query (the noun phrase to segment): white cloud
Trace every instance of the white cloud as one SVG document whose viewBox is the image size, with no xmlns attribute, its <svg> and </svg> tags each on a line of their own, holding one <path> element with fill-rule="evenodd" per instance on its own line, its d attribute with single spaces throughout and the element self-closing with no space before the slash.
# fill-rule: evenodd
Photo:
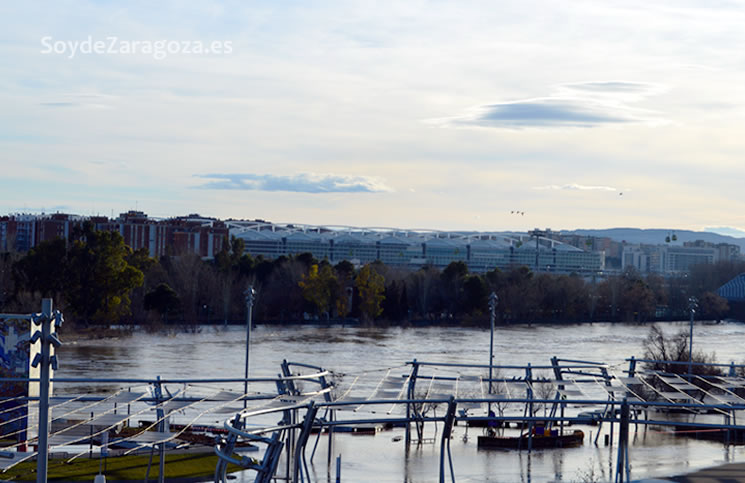
<svg viewBox="0 0 745 483">
<path fill-rule="evenodd" d="M 117 98 L 115 96 L 92 93 L 72 93 L 68 94 L 64 94 L 55 99 L 44 101 L 39 103 L 41 106 L 54 108 L 59 107 L 105 108 L 110 108 L 112 101 Z"/>
<path fill-rule="evenodd" d="M 613 192 L 618 191 L 617 188 L 606 186 L 599 185 L 597 186 L 592 186 L 576 184 L 572 184 L 558 185 L 550 185 L 534 187 L 533 189 L 538 190 L 555 190 L 578 191 L 611 191 Z"/>
<path fill-rule="evenodd" d="M 286 176 L 278 175 L 242 173 L 244 174 L 211 174 L 195 175 L 199 177 L 213 180 L 199 186 L 197 188 L 221 190 L 247 190 L 270 191 L 284 191 L 306 193 L 357 193 L 364 192 L 371 193 L 392 191 L 389 187 L 385 185 L 383 181 L 375 177 L 326 174 L 303 173 Z"/>
<path fill-rule="evenodd" d="M 664 91 L 663 87 L 656 84 L 612 80 L 571 83 L 559 85 L 551 96 L 488 104 L 471 109 L 469 113 L 461 116 L 432 121 L 447 126 L 471 126 L 495 128 L 562 127 L 593 127 L 605 125 L 644 124 L 659 125 L 665 121 L 650 111 L 632 107 L 627 104 Z"/>
</svg>

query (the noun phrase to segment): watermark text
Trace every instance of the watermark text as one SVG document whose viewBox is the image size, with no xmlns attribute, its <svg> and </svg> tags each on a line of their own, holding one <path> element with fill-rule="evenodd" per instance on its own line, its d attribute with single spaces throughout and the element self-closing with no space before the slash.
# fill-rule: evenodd
<svg viewBox="0 0 745 483">
<path fill-rule="evenodd" d="M 146 55 L 158 60 L 164 59 L 170 55 L 227 55 L 233 52 L 232 41 L 215 40 L 208 42 L 197 40 L 130 40 L 122 39 L 116 36 L 110 36 L 100 39 L 96 39 L 89 35 L 85 40 L 56 40 L 51 36 L 41 37 L 41 54 L 65 55 L 70 60 L 79 55 Z"/>
</svg>

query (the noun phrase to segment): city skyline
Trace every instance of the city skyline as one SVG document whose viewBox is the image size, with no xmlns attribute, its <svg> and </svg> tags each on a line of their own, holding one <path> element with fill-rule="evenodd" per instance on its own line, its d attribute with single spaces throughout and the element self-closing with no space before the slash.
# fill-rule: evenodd
<svg viewBox="0 0 745 483">
<path fill-rule="evenodd" d="M 736 130 L 745 113 L 743 7 L 723 2 L 700 8 L 696 2 L 502 2 L 441 3 L 424 1 L 381 4 L 319 2 L 311 7 L 292 3 L 192 3 L 182 7 L 133 2 L 124 7 L 108 3 L 3 4 L 0 13 L 7 21 L 0 45 L 2 184 L 0 212 L 42 211 L 110 215 L 137 208 L 159 218 L 195 212 L 224 219 L 256 216 L 277 221 L 332 225 L 414 227 L 450 230 L 528 230 L 538 226 L 565 229 L 625 227 L 707 230 L 734 236 L 745 236 L 745 212 L 738 182 L 745 171 L 740 159 L 745 141 Z"/>
</svg>

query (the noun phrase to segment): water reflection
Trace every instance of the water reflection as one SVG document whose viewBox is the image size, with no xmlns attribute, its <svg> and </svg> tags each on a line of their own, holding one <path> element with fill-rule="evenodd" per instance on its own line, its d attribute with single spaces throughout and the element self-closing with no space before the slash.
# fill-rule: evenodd
<svg viewBox="0 0 745 483">
<path fill-rule="evenodd" d="M 531 483 L 531 474 L 532 452 L 525 453 L 527 452 L 519 451 L 520 475 L 520 479 L 522 483 Z"/>
<path fill-rule="evenodd" d="M 378 379 L 388 372 L 395 376 L 409 373 L 404 363 L 411 360 L 468 363 L 486 363 L 489 351 L 489 331 L 484 328 L 383 328 L 291 326 L 282 328 L 259 326 L 252 332 L 251 371 L 254 376 L 275 376 L 283 359 L 323 366 L 343 375 L 344 388 L 359 375 L 379 370 Z M 245 327 L 233 326 L 219 329 L 207 328 L 200 333 L 136 334 L 127 339 L 66 344 L 59 349 L 60 367 L 57 377 L 116 378 L 222 378 L 243 376 L 245 351 Z M 603 446 L 603 436 L 610 431 L 605 424 L 596 447 L 589 437 L 581 448 L 527 452 L 503 451 L 477 451 L 475 433 L 464 442 L 465 428 L 457 425 L 451 444 L 457 481 L 574 481 L 581 472 L 593 472 L 599 481 L 612 481 L 616 446 Z M 507 364 L 547 364 L 550 357 L 602 361 L 608 362 L 615 373 L 621 374 L 626 366 L 625 357 L 640 356 L 642 343 L 647 334 L 645 326 L 596 323 L 592 325 L 518 326 L 499 327 L 495 334 L 495 361 Z M 327 446 L 321 438 L 313 470 L 317 479 L 335 480 L 335 457 L 342 453 L 342 481 L 419 483 L 436 480 L 439 472 L 439 444 L 422 445 L 405 452 L 403 442 L 393 443 L 392 436 L 404 434 L 400 431 L 365 437 L 337 436 L 330 470 L 326 468 Z M 643 427 L 633 433 L 630 451 L 633 478 L 656 477 L 680 473 L 686 464 L 692 468 L 709 466 L 718 462 L 745 460 L 745 448 L 729 447 L 716 443 L 676 438 L 652 428 Z M 707 353 L 716 352 L 721 361 L 742 360 L 738 344 L 725 345 L 722 341 L 744 340 L 745 328 L 742 324 L 724 323 L 708 327 L 696 339 L 697 348 Z M 78 393 L 96 391 L 114 391 L 114 387 L 55 384 L 55 393 Z M 662 330 L 672 332 L 687 327 L 687 323 L 666 325 Z M 586 427 L 586 434 L 597 435 L 598 427 Z"/>
<path fill-rule="evenodd" d="M 563 465 L 564 461 L 563 456 L 563 452 L 551 452 L 552 460 L 553 470 L 556 481 L 561 481 L 563 478 Z"/>
</svg>

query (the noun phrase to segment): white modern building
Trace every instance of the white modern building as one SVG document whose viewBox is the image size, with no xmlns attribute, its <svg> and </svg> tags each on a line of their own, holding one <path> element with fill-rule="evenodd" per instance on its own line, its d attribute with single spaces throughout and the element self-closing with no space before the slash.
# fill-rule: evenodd
<svg viewBox="0 0 745 483">
<path fill-rule="evenodd" d="M 690 272 L 691 267 L 701 264 L 712 264 L 719 261 L 739 259 L 740 255 L 739 247 L 735 245 L 706 243 L 702 241 L 686 243 L 682 245 L 657 245 L 631 244 L 623 246 L 622 263 L 623 268 L 631 266 L 644 273 L 658 273 L 667 275 Z"/>
<path fill-rule="evenodd" d="M 308 252 L 318 259 L 328 259 L 332 264 L 346 259 L 358 266 L 379 260 L 387 265 L 415 269 L 428 265 L 443 268 L 454 261 L 464 261 L 472 272 L 485 272 L 495 268 L 506 269 L 517 266 L 527 266 L 534 270 L 564 273 L 578 273 L 587 274 L 603 272 L 605 266 L 605 252 L 589 252 L 551 239 L 523 234 L 488 232 L 458 232 L 385 228 L 370 228 L 339 226 L 320 226 L 243 221 L 227 221 L 231 235 L 244 240 L 246 253 L 271 259 L 284 255 L 295 255 Z"/>
</svg>

